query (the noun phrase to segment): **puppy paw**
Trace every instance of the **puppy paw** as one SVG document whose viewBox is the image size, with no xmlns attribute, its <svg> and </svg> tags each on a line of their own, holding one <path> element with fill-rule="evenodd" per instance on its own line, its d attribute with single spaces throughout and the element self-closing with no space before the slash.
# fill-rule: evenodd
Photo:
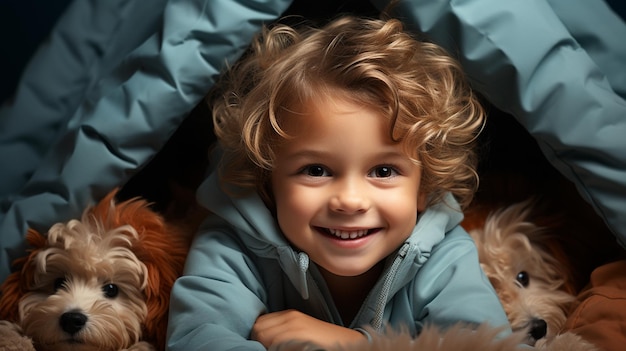
<svg viewBox="0 0 626 351">
<path fill-rule="evenodd" d="M 31 339 L 26 336 L 22 335 L 22 330 L 19 325 L 5 320 L 0 320 L 0 351 L 13 351 L 17 350 L 24 351 L 35 351 L 33 344 Z"/>
<path fill-rule="evenodd" d="M 119 350 L 122 351 L 156 351 L 155 347 L 149 343 L 141 341 L 124 350 Z"/>
<path fill-rule="evenodd" d="M 7 333 L 11 333 L 22 334 L 22 329 L 18 324 L 5 320 L 0 320 L 0 328 L 7 332 Z"/>
<path fill-rule="evenodd" d="M 600 349 L 593 345 L 574 333 L 566 332 L 558 335 L 552 339 L 547 341 L 538 342 L 536 346 L 539 350 L 552 351 L 600 351 Z"/>
</svg>

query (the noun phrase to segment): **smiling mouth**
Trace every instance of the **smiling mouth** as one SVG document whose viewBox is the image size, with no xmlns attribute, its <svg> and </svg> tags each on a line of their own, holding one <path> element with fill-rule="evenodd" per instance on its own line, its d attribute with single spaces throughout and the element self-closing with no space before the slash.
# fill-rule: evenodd
<svg viewBox="0 0 626 351">
<path fill-rule="evenodd" d="M 317 229 L 329 236 L 340 239 L 345 240 L 349 240 L 358 239 L 364 237 L 380 230 L 380 228 L 369 229 L 351 230 L 343 230 L 328 228 L 321 228 L 321 227 Z"/>
</svg>

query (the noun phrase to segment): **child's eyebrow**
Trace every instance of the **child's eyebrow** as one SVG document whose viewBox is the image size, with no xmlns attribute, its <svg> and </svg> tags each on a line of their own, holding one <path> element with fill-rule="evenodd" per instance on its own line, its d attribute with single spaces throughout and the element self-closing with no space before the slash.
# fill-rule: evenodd
<svg viewBox="0 0 626 351">
<path fill-rule="evenodd" d="M 332 154 L 332 152 L 326 151 L 308 149 L 306 150 L 301 150 L 291 153 L 285 153 L 282 157 L 282 158 L 291 159 L 322 158 L 327 157 Z"/>
<path fill-rule="evenodd" d="M 403 162 L 412 163 L 411 159 L 409 156 L 402 152 L 398 151 L 390 151 L 388 152 L 382 152 L 374 156 L 374 159 L 379 160 L 383 160 L 387 162 L 396 163 L 401 163 Z"/>
<path fill-rule="evenodd" d="M 336 153 L 332 150 L 320 150 L 308 149 L 306 150 L 299 150 L 295 152 L 291 153 L 287 153 L 282 156 L 283 158 L 291 160 L 299 159 L 316 158 L 326 158 L 331 156 Z M 400 151 L 393 150 L 393 151 L 385 150 L 373 154 L 369 157 L 374 160 L 382 160 L 403 161 L 408 161 L 411 159 L 407 155 Z"/>
</svg>

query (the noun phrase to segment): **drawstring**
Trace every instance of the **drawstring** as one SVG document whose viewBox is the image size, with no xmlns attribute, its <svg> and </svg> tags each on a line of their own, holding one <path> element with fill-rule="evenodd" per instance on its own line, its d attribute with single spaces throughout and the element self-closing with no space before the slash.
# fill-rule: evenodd
<svg viewBox="0 0 626 351">
<path fill-rule="evenodd" d="M 303 252 L 296 253 L 290 246 L 285 245 L 277 248 L 279 262 L 283 270 L 296 289 L 305 300 L 309 299 L 309 289 L 307 279 L 307 273 L 309 268 L 310 262 L 308 255 Z"/>
<path fill-rule="evenodd" d="M 383 283 L 381 293 L 378 297 L 376 306 L 375 315 L 371 323 L 372 327 L 381 333 L 383 326 L 384 311 L 391 288 L 399 267 L 409 250 L 410 244 L 405 243 L 400 249 L 393 262 Z"/>
<path fill-rule="evenodd" d="M 309 299 L 309 292 L 306 275 L 309 267 L 309 256 L 303 252 L 298 253 L 298 265 L 301 283 L 300 288 L 301 294 L 304 300 Z"/>
</svg>

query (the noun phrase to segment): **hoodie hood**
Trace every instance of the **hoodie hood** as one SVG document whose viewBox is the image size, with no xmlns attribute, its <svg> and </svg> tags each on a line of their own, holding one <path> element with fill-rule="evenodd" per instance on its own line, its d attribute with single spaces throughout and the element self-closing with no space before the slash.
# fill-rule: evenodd
<svg viewBox="0 0 626 351">
<path fill-rule="evenodd" d="M 233 196 L 226 194 L 220 185 L 217 172 L 212 172 L 198 189 L 198 202 L 213 213 L 234 227 L 239 237 L 251 252 L 260 257 L 278 260 L 282 269 L 304 299 L 309 299 L 309 292 L 307 280 L 307 273 L 309 269 L 309 258 L 306 253 L 295 251 L 281 232 L 276 221 L 261 199 L 256 193 L 252 193 L 240 196 Z"/>
</svg>

